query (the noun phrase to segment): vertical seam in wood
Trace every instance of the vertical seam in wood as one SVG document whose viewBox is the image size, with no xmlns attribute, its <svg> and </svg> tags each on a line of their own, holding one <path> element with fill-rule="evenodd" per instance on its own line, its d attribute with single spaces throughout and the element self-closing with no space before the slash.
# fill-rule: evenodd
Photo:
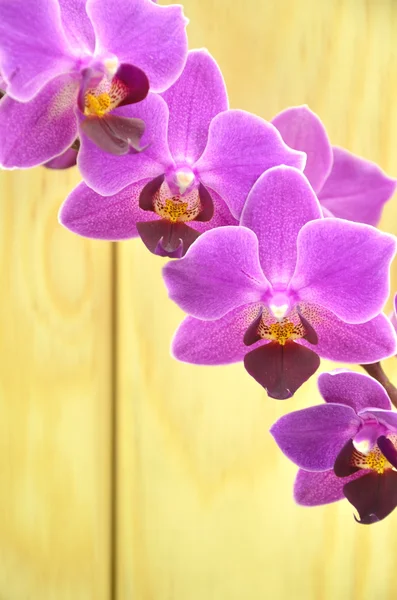
<svg viewBox="0 0 397 600">
<path fill-rule="evenodd" d="M 118 490 L 118 479 L 117 475 L 118 463 L 117 440 L 118 412 L 117 366 L 118 356 L 118 266 L 118 260 L 117 243 L 111 243 L 111 275 L 110 279 L 111 285 L 111 371 L 110 442 L 110 595 L 109 593 L 110 600 L 117 600 L 117 512 Z"/>
</svg>

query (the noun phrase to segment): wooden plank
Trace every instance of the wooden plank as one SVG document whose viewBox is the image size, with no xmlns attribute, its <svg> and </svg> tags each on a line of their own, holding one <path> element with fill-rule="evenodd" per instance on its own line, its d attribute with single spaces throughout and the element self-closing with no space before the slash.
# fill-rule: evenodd
<svg viewBox="0 0 397 600">
<path fill-rule="evenodd" d="M 285 412 L 319 402 L 314 379 L 288 404 L 269 400 L 239 365 L 214 368 L 197 367 L 178 363 L 169 357 L 169 342 L 183 314 L 168 299 L 161 280 L 162 260 L 148 254 L 138 240 L 119 245 L 118 428 L 118 600 L 258 600 L 264 598 L 304 600 L 350 599 L 355 600 L 395 600 L 397 573 L 393 566 L 396 549 L 397 514 L 371 528 L 356 525 L 348 502 L 310 510 L 295 506 L 291 497 L 295 468 L 281 455 L 267 432 L 271 424 Z M 394 0 L 300 0 L 231 2 L 227 0 L 185 0 L 185 13 L 190 17 L 189 33 L 191 47 L 207 46 L 222 66 L 233 106 L 253 111 L 268 119 L 287 106 L 307 103 L 323 118 L 333 142 L 373 160 L 397 178 L 397 113 L 396 108 L 397 86 L 397 5 Z M 397 235 L 397 200 L 388 205 L 381 225 Z M 397 363 L 389 360 L 389 372 L 397 383 Z M 393 289 L 397 289 L 397 265 L 393 268 Z M 322 371 L 336 366 L 323 361 Z"/>
<path fill-rule="evenodd" d="M 0 599 L 8 600 L 109 600 L 110 464 L 111 358 L 111 249 L 109 244 L 92 243 L 67 232 L 57 223 L 57 211 L 63 199 L 79 179 L 78 172 L 51 172 L 43 168 L 0 174 L 1 204 L 1 222 L 0 392 Z"/>
</svg>

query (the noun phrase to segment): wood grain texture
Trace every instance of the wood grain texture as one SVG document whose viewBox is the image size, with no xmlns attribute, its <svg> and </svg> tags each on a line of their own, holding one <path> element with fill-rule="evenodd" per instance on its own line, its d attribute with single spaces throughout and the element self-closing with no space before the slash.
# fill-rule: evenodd
<svg viewBox="0 0 397 600">
<path fill-rule="evenodd" d="M 169 355 L 169 342 L 183 314 L 168 299 L 160 278 L 162 260 L 148 254 L 137 240 L 118 246 L 118 401 L 118 600 L 261 600 L 268 597 L 277 600 L 395 600 L 396 592 L 397 514 L 371 528 L 355 524 L 348 502 L 310 510 L 294 506 L 291 493 L 295 469 L 278 451 L 267 431 L 272 423 L 287 410 L 301 408 L 319 401 L 314 379 L 288 404 L 269 400 L 239 365 L 214 368 L 197 367 L 175 362 Z M 287 106 L 308 103 L 323 119 L 332 141 L 377 162 L 391 175 L 397 178 L 397 43 L 397 3 L 393 0 L 244 0 L 185 0 L 191 48 L 206 46 L 220 63 L 228 86 L 232 107 L 245 108 L 268 119 Z M 385 210 L 382 227 L 397 234 L 397 198 Z M 397 365 L 395 359 L 388 364 L 389 373 L 397 382 Z M 393 272 L 393 289 L 397 288 L 397 264 Z M 328 370 L 334 365 L 324 362 L 321 370 Z"/>
<path fill-rule="evenodd" d="M 111 357 L 111 250 L 108 244 L 92 243 L 67 232 L 57 223 L 57 211 L 64 197 L 79 179 L 78 172 L 52 172 L 40 169 L 0 174 L 1 204 L 0 208 L 1 238 L 0 269 L 1 285 L 0 332 L 0 600 L 105 600 L 109 599 L 110 461 Z"/>
</svg>

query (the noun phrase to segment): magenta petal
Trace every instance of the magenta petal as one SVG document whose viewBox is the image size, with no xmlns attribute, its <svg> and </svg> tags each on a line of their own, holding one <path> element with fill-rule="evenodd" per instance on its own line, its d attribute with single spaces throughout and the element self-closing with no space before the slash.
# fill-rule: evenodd
<svg viewBox="0 0 397 600">
<path fill-rule="evenodd" d="M 325 129 L 319 117 L 306 106 L 306 105 L 287 109 L 280 113 L 272 120 L 272 124 L 277 128 L 286 144 L 292 148 L 305 152 L 307 156 L 307 160 L 304 172 L 310 183 L 316 193 L 320 191 L 328 176 L 331 171 L 333 160 L 333 155 L 331 146 Z"/>
<path fill-rule="evenodd" d="M 397 451 L 392 441 L 383 435 L 378 438 L 377 443 L 378 446 L 383 455 L 394 468 L 397 469 Z"/>
<path fill-rule="evenodd" d="M 318 378 L 318 385 L 320 393 L 326 402 L 346 405 L 358 412 L 370 407 L 390 410 L 391 406 L 389 398 L 383 386 L 371 377 L 362 373 L 357 373 L 346 370 L 320 374 Z"/>
<path fill-rule="evenodd" d="M 193 221 L 190 222 L 190 226 L 201 233 L 217 227 L 232 225 L 238 226 L 238 222 L 232 215 L 228 207 L 221 197 L 212 190 L 207 190 L 207 191 L 211 198 L 213 209 L 213 216 L 208 220 L 200 219 L 201 215 Z M 208 208 L 207 210 L 203 211 L 205 216 L 209 216 L 210 212 Z M 200 193 L 201 201 L 203 205 L 203 194 Z M 200 190 L 206 189 L 201 183 Z"/>
<path fill-rule="evenodd" d="M 257 251 L 258 243 L 255 234 L 248 229 L 241 227 L 221 227 L 205 232 L 190 249 L 184 258 L 177 262 L 167 264 L 163 270 L 164 280 L 171 298 L 187 313 L 198 318 L 207 319 L 218 319 L 234 308 L 261 300 L 269 285 L 260 268 Z"/>
<path fill-rule="evenodd" d="M 243 342 L 244 333 L 255 318 L 260 309 L 260 305 L 255 304 L 243 307 L 239 307 L 229 312 L 219 320 L 205 321 L 188 316 L 181 324 L 176 332 L 172 344 L 172 352 L 174 357 L 181 361 L 201 365 L 217 365 L 228 364 L 242 361 L 248 349 Z"/>
<path fill-rule="evenodd" d="M 51 169 L 66 169 L 72 167 L 76 165 L 77 157 L 77 150 L 70 148 L 58 156 L 45 163 L 44 166 Z"/>
<path fill-rule="evenodd" d="M 396 237 L 383 233 L 370 226 L 329 218 L 310 222 L 303 226 L 298 236 L 298 255 L 295 273 L 291 282 L 291 288 L 297 292 L 301 300 L 322 306 L 332 311 L 341 319 L 350 323 L 363 323 L 379 314 L 389 294 L 389 270 L 396 251 Z"/>
<path fill-rule="evenodd" d="M 114 196 L 101 196 L 95 192 L 83 182 L 74 189 L 65 201 L 60 209 L 59 218 L 61 224 L 75 233 L 86 237 L 113 241 L 131 238 L 138 235 L 135 223 L 156 218 L 154 214 L 139 209 L 139 195 L 146 181 L 142 181 L 126 188 Z"/>
<path fill-rule="evenodd" d="M 348 481 L 352 481 L 364 475 L 363 471 L 354 474 L 347 478 L 343 479 L 336 476 L 332 470 L 320 472 L 312 472 L 303 470 L 299 470 L 296 477 L 294 485 L 294 499 L 299 505 L 306 506 L 316 506 L 331 503 L 340 500 L 344 498 L 343 488 Z"/>
<path fill-rule="evenodd" d="M 388 410 L 384 409 L 377 409 L 369 408 L 360 412 L 358 416 L 365 418 L 371 418 L 375 417 L 379 424 L 387 429 L 391 433 L 397 433 L 397 412 L 393 410 L 390 410 L 390 406 Z"/>
<path fill-rule="evenodd" d="M 332 468 L 340 451 L 349 439 L 353 438 L 357 432 L 361 422 L 352 408 L 344 405 L 332 404 L 323 404 L 292 412 L 280 418 L 272 427 L 270 431 L 279 447 L 286 456 L 301 468 L 310 471 L 324 471 Z"/>
<path fill-rule="evenodd" d="M 186 64 L 180 78 L 162 95 L 168 106 L 170 115 L 169 120 L 168 137 L 170 149 L 175 161 L 187 161 L 189 165 L 195 163 L 202 153 L 207 143 L 209 126 L 214 116 L 228 108 L 228 102 L 226 90 L 222 74 L 216 62 L 206 50 L 195 50 L 189 52 Z"/>
<path fill-rule="evenodd" d="M 355 507 L 359 514 L 360 519 L 357 521 L 363 524 L 370 524 L 382 520 L 392 512 L 397 505 L 397 473 L 391 470 L 387 470 L 381 474 L 374 472 L 368 473 L 364 476 L 345 484 L 344 489 L 344 494 L 350 503 Z"/>
<path fill-rule="evenodd" d="M 0 61 L 2 72 L 8 83 L 7 93 L 13 98 L 23 101 L 31 100 L 50 80 L 73 69 L 76 61 L 66 40 L 61 21 L 60 9 L 57 0 L 37 0 L 33 2 L 24 0 L 3 0 L 0 4 Z"/>
<path fill-rule="evenodd" d="M 163 219 L 155 220 L 142 223 L 137 223 L 137 230 L 142 240 L 148 249 L 153 253 L 162 256 L 167 256 L 171 258 L 181 258 L 197 238 L 200 234 L 183 223 L 172 223 Z"/>
<path fill-rule="evenodd" d="M 120 102 L 118 106 L 122 106 L 139 102 L 147 97 L 149 90 L 149 82 L 147 76 L 142 70 L 135 66 L 127 64 L 121 64 L 118 69 L 114 77 L 114 81 L 119 81 L 126 86 L 128 92 L 125 98 Z"/>
<path fill-rule="evenodd" d="M 152 179 L 164 173 L 173 162 L 168 148 L 167 137 L 168 111 L 166 103 L 159 95 L 149 94 L 146 99 L 139 103 L 121 107 L 111 112 L 113 116 L 142 120 L 145 124 L 145 131 L 140 143 L 145 150 L 139 153 L 128 153 L 122 156 L 117 156 L 105 153 L 93 142 L 84 135 L 81 136 L 81 146 L 78 158 L 78 166 L 87 184 L 100 194 L 111 195 L 116 193 L 131 184 L 144 179 Z"/>
<path fill-rule="evenodd" d="M 77 135 L 77 124 L 74 108 L 77 95 L 77 88 L 67 75 L 53 80 L 48 84 L 29 102 L 24 103 L 15 101 L 7 94 L 0 102 L 0 129 L 2 133 L 0 141 L 0 164 L 6 168 L 28 168 L 44 163 L 62 153 L 70 147 Z"/>
<path fill-rule="evenodd" d="M 329 311 L 317 308 L 317 318 L 313 325 L 318 337 L 318 343 L 313 346 L 301 339 L 301 343 L 311 348 L 323 358 L 335 361 L 359 364 L 372 363 L 394 355 L 397 351 L 397 338 L 390 322 L 385 315 L 381 314 L 366 323 L 358 324 L 348 324 L 342 321 Z"/>
<path fill-rule="evenodd" d="M 262 268 L 265 275 L 272 284 L 288 284 L 295 270 L 297 255 L 297 240 L 299 232 L 304 224 L 311 220 L 322 218 L 321 207 L 313 191 L 304 175 L 296 169 L 284 166 L 280 166 L 267 170 L 255 183 L 249 195 L 241 216 L 241 225 L 248 227 L 256 233 L 259 243 L 259 255 Z"/>
<path fill-rule="evenodd" d="M 112 53 L 122 62 L 128 63 L 137 66 L 145 72 L 149 79 L 152 91 L 161 92 L 168 88 L 179 76 L 186 60 L 187 50 L 187 40 L 185 28 L 187 22 L 180 6 L 160 6 L 148 0 L 87 0 L 87 11 L 93 23 L 97 38 L 97 53 Z"/>
<path fill-rule="evenodd" d="M 120 156 L 130 153 L 141 151 L 140 141 L 144 133 L 145 125 L 143 121 L 139 119 L 124 117 L 110 114 L 103 117 L 90 116 L 80 122 L 80 126 L 81 132 L 98 146 L 102 150 L 113 155 Z"/>
<path fill-rule="evenodd" d="M 353 155 L 344 149 L 333 147 L 334 161 L 332 171 L 319 195 L 319 199 L 322 205 L 336 217 L 369 224 L 376 226 L 379 222 L 384 204 L 392 197 L 396 189 L 397 181 L 388 177 L 376 164 Z"/>
<path fill-rule="evenodd" d="M 299 387 L 312 376 L 320 365 L 320 359 L 314 352 L 300 345 L 293 342 L 288 342 L 283 346 L 276 342 L 271 342 L 254 349 L 244 356 L 244 365 L 248 373 L 261 385 L 265 388 L 269 396 L 276 399 L 286 399 L 292 397 Z"/>
<path fill-rule="evenodd" d="M 87 0 L 58 0 L 61 11 L 61 18 L 64 30 L 69 43 L 73 47 L 77 50 L 85 50 L 93 54 L 95 48 L 95 37 L 92 25 L 86 11 L 86 4 Z"/>
<path fill-rule="evenodd" d="M 269 168 L 283 164 L 303 169 L 305 162 L 305 155 L 289 148 L 283 141 L 280 134 L 274 126 L 253 114 L 240 110 L 228 110 L 218 115 L 212 120 L 209 130 L 208 143 L 202 155 L 195 166 L 203 183 L 210 188 L 215 190 L 226 202 L 235 218 L 239 220 L 246 199 L 253 185 L 260 175 Z"/>
</svg>

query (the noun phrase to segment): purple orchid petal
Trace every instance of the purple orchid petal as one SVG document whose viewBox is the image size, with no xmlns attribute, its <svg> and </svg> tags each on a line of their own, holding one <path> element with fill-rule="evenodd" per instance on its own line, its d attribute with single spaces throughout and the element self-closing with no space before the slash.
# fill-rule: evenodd
<svg viewBox="0 0 397 600">
<path fill-rule="evenodd" d="M 0 92 L 5 92 L 7 88 L 7 83 L 3 77 L 2 76 L 1 71 L 0 73 Z"/>
<path fill-rule="evenodd" d="M 352 459 L 356 451 L 352 438 L 345 443 L 336 457 L 335 462 L 333 469 L 334 473 L 337 477 L 344 478 L 349 476 L 357 472 L 362 469 L 358 466 L 356 466 L 355 461 Z"/>
<path fill-rule="evenodd" d="M 391 406 L 389 406 L 389 409 L 381 409 L 375 410 L 371 408 L 364 410 L 359 413 L 359 416 L 363 418 L 371 418 L 375 417 L 378 422 L 382 426 L 384 426 L 389 433 L 397 433 L 397 412 L 390 410 Z"/>
<path fill-rule="evenodd" d="M 305 155 L 289 148 L 283 141 L 280 134 L 274 126 L 258 117 L 242 110 L 229 110 L 216 116 L 210 124 L 207 146 L 195 166 L 203 183 L 210 188 L 215 190 L 226 202 L 235 218 L 239 219 L 249 192 L 255 182 L 262 173 L 268 169 L 282 164 L 303 169 L 305 162 Z"/>
<path fill-rule="evenodd" d="M 185 29 L 187 21 L 184 17 L 180 6 L 160 6 L 148 0 L 87 0 L 87 11 L 93 23 L 97 39 L 97 53 L 101 54 L 112 53 L 122 62 L 128 63 L 137 66 L 145 72 L 149 79 L 152 91 L 161 92 L 165 90 L 175 81 L 182 71 L 187 56 L 187 39 Z"/>
<path fill-rule="evenodd" d="M 77 157 L 77 150 L 70 148 L 58 156 L 45 163 L 44 166 L 51 169 L 66 169 L 72 167 L 76 165 Z"/>
<path fill-rule="evenodd" d="M 173 164 L 172 158 L 169 152 L 167 140 L 168 108 L 164 100 L 156 94 L 149 94 L 146 99 L 139 103 L 118 108 L 112 111 L 112 115 L 129 118 L 143 120 L 145 124 L 145 132 L 141 140 L 141 147 L 146 149 L 140 153 L 133 152 L 120 156 L 115 156 L 105 153 L 93 142 L 84 135 L 81 135 L 81 146 L 78 158 L 78 166 L 86 183 L 97 192 L 103 195 L 113 195 L 127 186 L 145 179 L 152 179 L 164 173 L 169 165 Z"/>
<path fill-rule="evenodd" d="M 171 258 L 181 258 L 195 241 L 200 234 L 184 223 L 180 222 L 174 223 L 162 219 L 149 221 L 143 223 L 137 222 L 137 230 L 142 240 L 148 249 L 153 253 L 162 256 L 167 256 Z"/>
<path fill-rule="evenodd" d="M 157 193 L 163 183 L 165 178 L 164 173 L 155 178 L 150 180 L 143 187 L 139 197 L 139 205 L 142 210 L 150 211 L 155 212 L 153 203 L 155 194 Z"/>
<path fill-rule="evenodd" d="M 2 133 L 0 144 L 0 164 L 6 168 L 28 168 L 44 163 L 65 151 L 73 142 L 77 135 L 77 124 L 74 109 L 74 105 L 77 94 L 77 89 L 72 80 L 66 75 L 55 79 L 45 86 L 43 90 L 29 102 L 24 103 L 15 101 L 7 94 L 0 102 L 0 129 Z"/>
<path fill-rule="evenodd" d="M 394 298 L 393 309 L 392 313 L 389 316 L 392 324 L 395 330 L 397 331 L 397 293 Z"/>
<path fill-rule="evenodd" d="M 291 148 L 305 152 L 307 156 L 307 160 L 304 172 L 315 192 L 318 193 L 321 189 L 331 171 L 333 160 L 333 155 L 331 146 L 325 129 L 319 117 L 306 106 L 306 105 L 287 109 L 280 113 L 272 120 L 272 124 L 277 128 L 286 144 Z"/>
<path fill-rule="evenodd" d="M 336 459 L 341 450 L 348 440 L 354 437 L 358 430 L 361 422 L 352 408 L 348 406 L 335 404 L 323 404 L 325 405 L 314 406 L 290 413 L 280 418 L 271 428 L 270 432 L 283 453 L 299 467 L 309 471 L 324 471 L 333 468 Z"/>
<path fill-rule="evenodd" d="M 232 310 L 220 319 L 209 321 L 205 321 L 191 317 L 186 317 L 177 330 L 172 343 L 172 354 L 178 360 L 199 365 L 223 365 L 242 361 L 248 349 L 243 342 L 245 332 L 260 309 L 260 305 L 254 304 Z"/>
<path fill-rule="evenodd" d="M 320 365 L 320 360 L 317 354 L 305 347 L 290 341 L 281 346 L 278 342 L 270 342 L 255 349 L 246 354 L 244 358 L 244 365 L 247 371 L 267 392 L 270 397 L 281 400 L 292 397 L 299 387 L 313 375 Z"/>
<path fill-rule="evenodd" d="M 370 407 L 390 410 L 391 406 L 389 398 L 382 385 L 372 378 L 364 374 L 345 370 L 321 374 L 318 378 L 318 385 L 320 393 L 324 400 L 329 403 L 334 403 L 347 405 L 358 413 L 363 410 Z"/>
<path fill-rule="evenodd" d="M 319 195 L 320 203 L 336 217 L 369 224 L 376 226 L 379 222 L 384 204 L 391 198 L 396 189 L 397 181 L 390 178 L 375 164 L 354 155 L 343 149 L 335 147 L 333 148 L 334 162 L 332 171 Z"/>
<path fill-rule="evenodd" d="M 366 474 L 362 471 L 352 474 L 349 478 L 342 479 L 336 476 L 332 470 L 320 472 L 312 472 L 303 470 L 299 470 L 296 477 L 294 485 L 294 499 L 299 505 L 306 506 L 316 506 L 331 503 L 343 499 L 344 497 L 343 489 L 347 482 L 352 481 Z"/>
<path fill-rule="evenodd" d="M 257 180 L 248 196 L 247 201 L 243 210 L 240 223 L 254 231 L 258 238 L 259 244 L 259 257 L 263 271 L 269 281 L 273 284 L 288 284 L 294 272 L 297 258 L 297 240 L 298 234 L 304 224 L 314 219 L 322 218 L 321 207 L 313 191 L 304 175 L 296 169 L 284 166 L 280 166 L 269 169 Z"/>
<path fill-rule="evenodd" d="M 92 24 L 86 12 L 86 0 L 58 0 L 61 11 L 61 18 L 64 30 L 69 43 L 75 48 L 79 50 L 84 49 L 90 53 L 93 53 L 95 49 L 95 36 Z"/>
<path fill-rule="evenodd" d="M 37 0 L 31 3 L 24 0 L 1 0 L 0 5 L 0 37 L 1 41 L 0 56 L 0 61 L 2 72 L 8 83 L 7 93 L 13 98 L 22 101 L 30 100 L 52 79 L 73 69 L 76 59 L 67 43 L 62 26 L 60 8 L 57 0 Z"/>
<path fill-rule="evenodd" d="M 387 470 L 381 474 L 374 472 L 368 473 L 364 476 L 345 484 L 344 489 L 344 494 L 350 503 L 355 507 L 359 514 L 360 519 L 355 519 L 362 524 L 370 524 L 382 520 L 392 512 L 397 505 L 397 473 L 391 470 Z"/>
<path fill-rule="evenodd" d="M 221 227 L 205 232 L 190 249 L 185 257 L 176 263 L 168 263 L 163 270 L 164 280 L 171 298 L 186 312 L 192 316 L 204 319 L 218 319 L 234 308 L 260 300 L 270 286 L 261 271 L 258 256 L 258 242 L 254 233 L 247 228 L 239 227 Z"/>
<path fill-rule="evenodd" d="M 297 292 L 301 300 L 322 306 L 332 311 L 340 318 L 349 323 L 362 323 L 379 314 L 389 294 L 389 268 L 396 251 L 396 238 L 369 226 L 336 219 L 324 219 L 310 222 L 303 226 L 298 236 L 298 255 L 295 273 L 291 282 L 291 288 Z"/>
<path fill-rule="evenodd" d="M 212 190 L 207 190 L 211 197 L 213 208 L 213 215 L 211 219 L 206 221 L 197 219 L 190 222 L 189 225 L 197 231 L 201 233 L 218 227 L 238 225 L 238 221 L 234 219 L 228 207 L 221 197 Z"/>
<path fill-rule="evenodd" d="M 60 210 L 59 220 L 62 225 L 77 234 L 86 237 L 113 241 L 127 239 L 138 236 L 136 225 L 137 221 L 141 222 L 158 218 L 155 214 L 139 209 L 139 196 L 145 181 L 130 186 L 113 196 L 102 197 L 82 182 L 74 189 L 65 201 Z"/>
<path fill-rule="evenodd" d="M 185 161 L 192 165 L 200 157 L 207 143 L 209 126 L 214 116 L 228 108 L 228 101 L 225 85 L 222 74 L 216 62 L 206 50 L 197 50 L 189 52 L 185 67 L 180 77 L 162 96 L 168 104 L 170 114 L 168 132 L 168 137 L 170 149 L 175 161 Z"/>
<path fill-rule="evenodd" d="M 145 128 L 145 124 L 141 119 L 129 118 L 111 114 L 101 117 L 91 116 L 81 121 L 79 130 L 102 150 L 113 155 L 122 156 L 130 153 L 134 150 L 137 152 L 141 150 L 140 141 L 144 133 Z"/>
<path fill-rule="evenodd" d="M 117 106 L 122 106 L 140 102 L 145 99 L 149 92 L 149 82 L 147 76 L 142 70 L 135 66 L 127 64 L 121 64 L 118 69 L 114 77 L 113 81 L 123 84 L 128 90 L 127 94 Z"/>
<path fill-rule="evenodd" d="M 397 351 L 397 339 L 390 322 L 385 315 L 381 314 L 366 323 L 360 324 L 348 324 L 336 317 L 333 313 L 322 308 L 316 307 L 315 320 L 310 320 L 311 310 L 307 309 L 304 313 L 312 324 L 318 336 L 318 341 L 316 345 L 311 345 L 304 339 L 299 341 L 313 350 L 323 358 L 335 361 L 359 364 L 372 363 L 394 355 Z"/>
</svg>

